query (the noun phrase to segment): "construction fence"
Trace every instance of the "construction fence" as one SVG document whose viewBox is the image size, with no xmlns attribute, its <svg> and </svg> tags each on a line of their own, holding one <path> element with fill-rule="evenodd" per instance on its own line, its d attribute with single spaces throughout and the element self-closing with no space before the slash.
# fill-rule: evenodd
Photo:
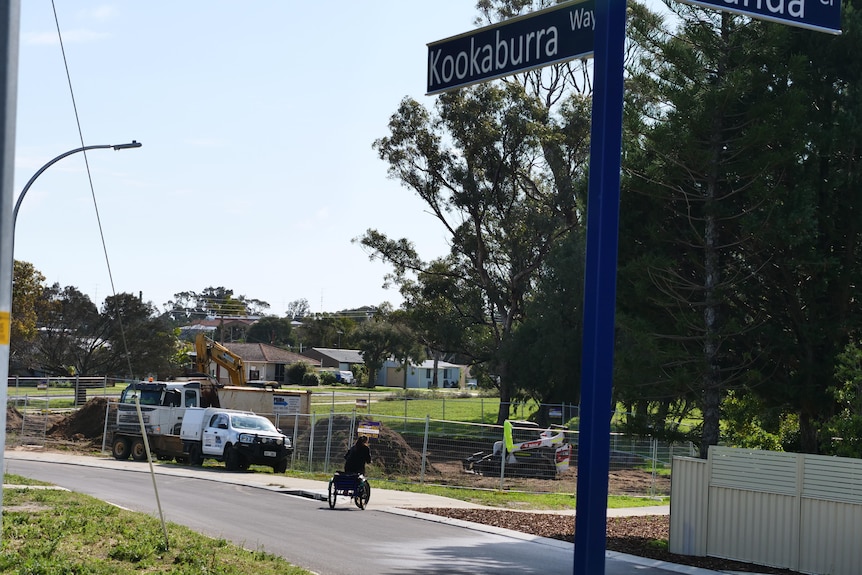
<svg viewBox="0 0 862 575">
<path fill-rule="evenodd" d="M 273 420 L 294 443 L 289 469 L 330 475 L 342 467 L 344 454 L 359 432 L 370 436 L 373 462 L 368 471 L 374 480 L 481 489 L 499 489 L 573 494 L 576 490 L 578 432 L 563 428 L 550 430 L 562 436 L 555 445 L 540 445 L 504 459 L 493 454 L 495 443 L 504 441 L 503 427 L 495 424 L 500 404 L 499 398 L 458 395 L 411 396 L 394 390 L 393 394 L 320 390 L 312 395 L 310 413 L 285 416 L 261 413 Z M 18 407 L 23 416 L 12 442 L 45 445 L 50 416 L 56 417 L 57 410 L 45 408 L 64 400 L 67 413 L 82 411 L 80 399 L 98 397 L 108 399 L 91 428 L 99 430 L 103 452 L 109 453 L 116 416 L 113 383 L 104 378 L 69 378 L 59 382 L 51 381 L 44 390 L 38 382 L 9 380 L 9 403 Z M 611 495 L 669 496 L 671 462 L 675 456 L 696 457 L 698 452 L 690 442 L 669 443 L 649 437 L 612 433 L 610 439 L 610 464 L 609 491 Z M 578 414 L 576 405 L 542 406 L 551 424 L 568 422 Z M 525 419 L 537 410 L 537 405 L 509 405 L 511 419 Z M 542 429 L 516 429 L 517 441 L 541 441 Z M 457 421 L 463 410 L 471 414 L 463 419 L 474 419 L 478 405 L 481 423 Z M 568 469 L 563 463 L 566 453 L 557 449 L 561 443 L 568 444 Z"/>
<path fill-rule="evenodd" d="M 542 492 L 574 493 L 576 489 L 578 432 L 562 429 L 548 429 L 548 435 L 560 434 L 562 438 L 556 445 L 537 447 L 506 458 L 494 457 L 494 444 L 504 441 L 503 426 L 459 422 L 449 420 L 376 415 L 354 411 L 348 414 L 307 414 L 294 419 L 294 429 L 281 430 L 295 439 L 290 469 L 330 474 L 341 468 L 346 451 L 359 433 L 369 435 L 373 462 L 369 469 L 369 476 L 393 481 L 483 489 L 503 489 Z M 612 495 L 669 496 L 671 463 L 674 456 L 696 456 L 696 449 L 692 443 L 666 443 L 650 437 L 635 437 L 615 433 L 611 435 L 609 491 Z M 543 429 L 522 428 L 515 425 L 514 434 L 521 441 L 540 442 Z M 568 444 L 568 466 L 558 465 L 561 453 L 560 444 Z"/>
<path fill-rule="evenodd" d="M 360 433 L 369 436 L 373 460 L 366 473 L 376 481 L 482 489 L 574 494 L 576 490 L 578 432 L 561 429 L 548 430 L 549 434 L 558 436 L 556 445 L 535 447 L 509 458 L 493 457 L 494 444 L 504 440 L 503 426 L 426 418 L 409 418 L 353 412 L 349 413 L 279 415 L 261 413 L 274 421 L 284 434 L 292 438 L 293 448 L 288 470 L 330 475 L 342 468 L 346 451 Z M 671 460 L 677 456 L 696 456 L 696 448 L 690 443 L 665 443 L 652 438 L 611 434 L 609 494 L 643 497 L 669 496 Z M 109 454 L 116 418 L 116 402 L 108 402 L 105 409 L 103 451 Z M 518 441 L 541 441 L 542 428 L 525 428 L 516 425 L 513 432 Z M 565 466 L 558 456 L 561 451 L 569 457 Z M 568 443 L 568 449 L 559 449 Z"/>
</svg>

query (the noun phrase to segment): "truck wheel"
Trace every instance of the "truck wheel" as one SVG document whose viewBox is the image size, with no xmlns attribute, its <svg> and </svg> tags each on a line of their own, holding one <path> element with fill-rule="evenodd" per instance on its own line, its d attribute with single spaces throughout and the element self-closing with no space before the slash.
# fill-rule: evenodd
<svg viewBox="0 0 862 575">
<path fill-rule="evenodd" d="M 192 445 L 189 449 L 189 463 L 194 466 L 202 466 L 204 459 L 201 450 L 200 446 L 196 445 Z"/>
<path fill-rule="evenodd" d="M 288 458 L 283 458 L 276 463 L 273 467 L 273 472 L 277 474 L 282 474 L 286 472 L 288 463 Z"/>
<path fill-rule="evenodd" d="M 240 455 L 233 445 L 229 444 L 225 446 L 224 453 L 224 458 L 225 466 L 228 471 L 235 471 L 239 470 L 240 464 Z"/>
<path fill-rule="evenodd" d="M 118 437 L 114 439 L 112 446 L 112 454 L 116 460 L 125 460 L 129 458 L 131 451 L 131 446 L 127 437 Z"/>
<path fill-rule="evenodd" d="M 133 460 L 138 461 L 147 461 L 147 456 L 146 449 L 144 443 L 142 439 L 137 438 L 132 442 L 131 449 L 131 455 Z"/>
</svg>

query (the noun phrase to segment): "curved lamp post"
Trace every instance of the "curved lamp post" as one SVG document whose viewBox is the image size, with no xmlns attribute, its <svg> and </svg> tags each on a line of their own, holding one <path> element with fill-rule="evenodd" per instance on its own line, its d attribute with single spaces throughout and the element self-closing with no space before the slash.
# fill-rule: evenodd
<svg viewBox="0 0 862 575">
<path fill-rule="evenodd" d="M 18 212 L 21 204 L 27 192 L 38 177 L 51 166 L 62 159 L 70 155 L 77 153 L 95 149 L 105 149 L 110 148 L 117 150 L 142 147 L 142 144 L 134 140 L 129 143 L 114 145 L 94 145 L 77 148 L 66 152 L 54 158 L 41 167 L 30 179 L 24 187 L 17 200 L 13 210 L 13 248 L 14 246 L 14 233 Z"/>
</svg>

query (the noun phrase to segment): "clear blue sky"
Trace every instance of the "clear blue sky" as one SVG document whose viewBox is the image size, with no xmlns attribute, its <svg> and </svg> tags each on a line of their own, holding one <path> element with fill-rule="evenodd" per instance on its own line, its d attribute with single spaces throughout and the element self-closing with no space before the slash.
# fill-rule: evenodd
<svg viewBox="0 0 862 575">
<path fill-rule="evenodd" d="M 371 142 L 388 134 L 387 121 L 406 95 L 432 107 L 434 98 L 425 96 L 427 43 L 473 29 L 475 0 L 256 1 L 188 0 L 109 1 L 55 0 L 85 145 L 113 144 L 139 140 L 144 147 L 132 150 L 95 150 L 88 158 L 116 291 L 138 293 L 160 308 L 178 292 L 222 286 L 271 304 L 270 313 L 282 316 L 289 302 L 305 297 L 315 313 L 401 301 L 398 292 L 380 287 L 388 267 L 373 261 L 351 240 L 372 226 L 394 237 L 412 238 L 425 260 L 447 252 L 444 234 L 413 193 L 387 177 L 387 165 L 376 157 Z M 55 163 L 30 189 L 17 219 L 15 258 L 33 263 L 49 284 L 74 285 L 100 306 L 112 290 L 82 153 Z M 34 173 L 51 158 L 81 145 L 50 0 L 22 1 L 15 186 L 16 196 Z"/>
</svg>

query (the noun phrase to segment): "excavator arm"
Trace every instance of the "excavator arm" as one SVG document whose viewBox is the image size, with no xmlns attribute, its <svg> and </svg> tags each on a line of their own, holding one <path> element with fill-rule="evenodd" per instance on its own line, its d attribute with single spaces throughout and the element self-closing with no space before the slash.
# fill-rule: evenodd
<svg viewBox="0 0 862 575">
<path fill-rule="evenodd" d="M 229 372 L 228 373 L 232 385 L 241 386 L 246 384 L 244 365 L 242 358 L 232 352 L 225 347 L 211 339 L 207 338 L 205 334 L 202 333 L 197 335 L 195 342 L 196 358 L 196 369 L 203 373 L 209 374 L 209 366 L 212 361 Z"/>
</svg>

